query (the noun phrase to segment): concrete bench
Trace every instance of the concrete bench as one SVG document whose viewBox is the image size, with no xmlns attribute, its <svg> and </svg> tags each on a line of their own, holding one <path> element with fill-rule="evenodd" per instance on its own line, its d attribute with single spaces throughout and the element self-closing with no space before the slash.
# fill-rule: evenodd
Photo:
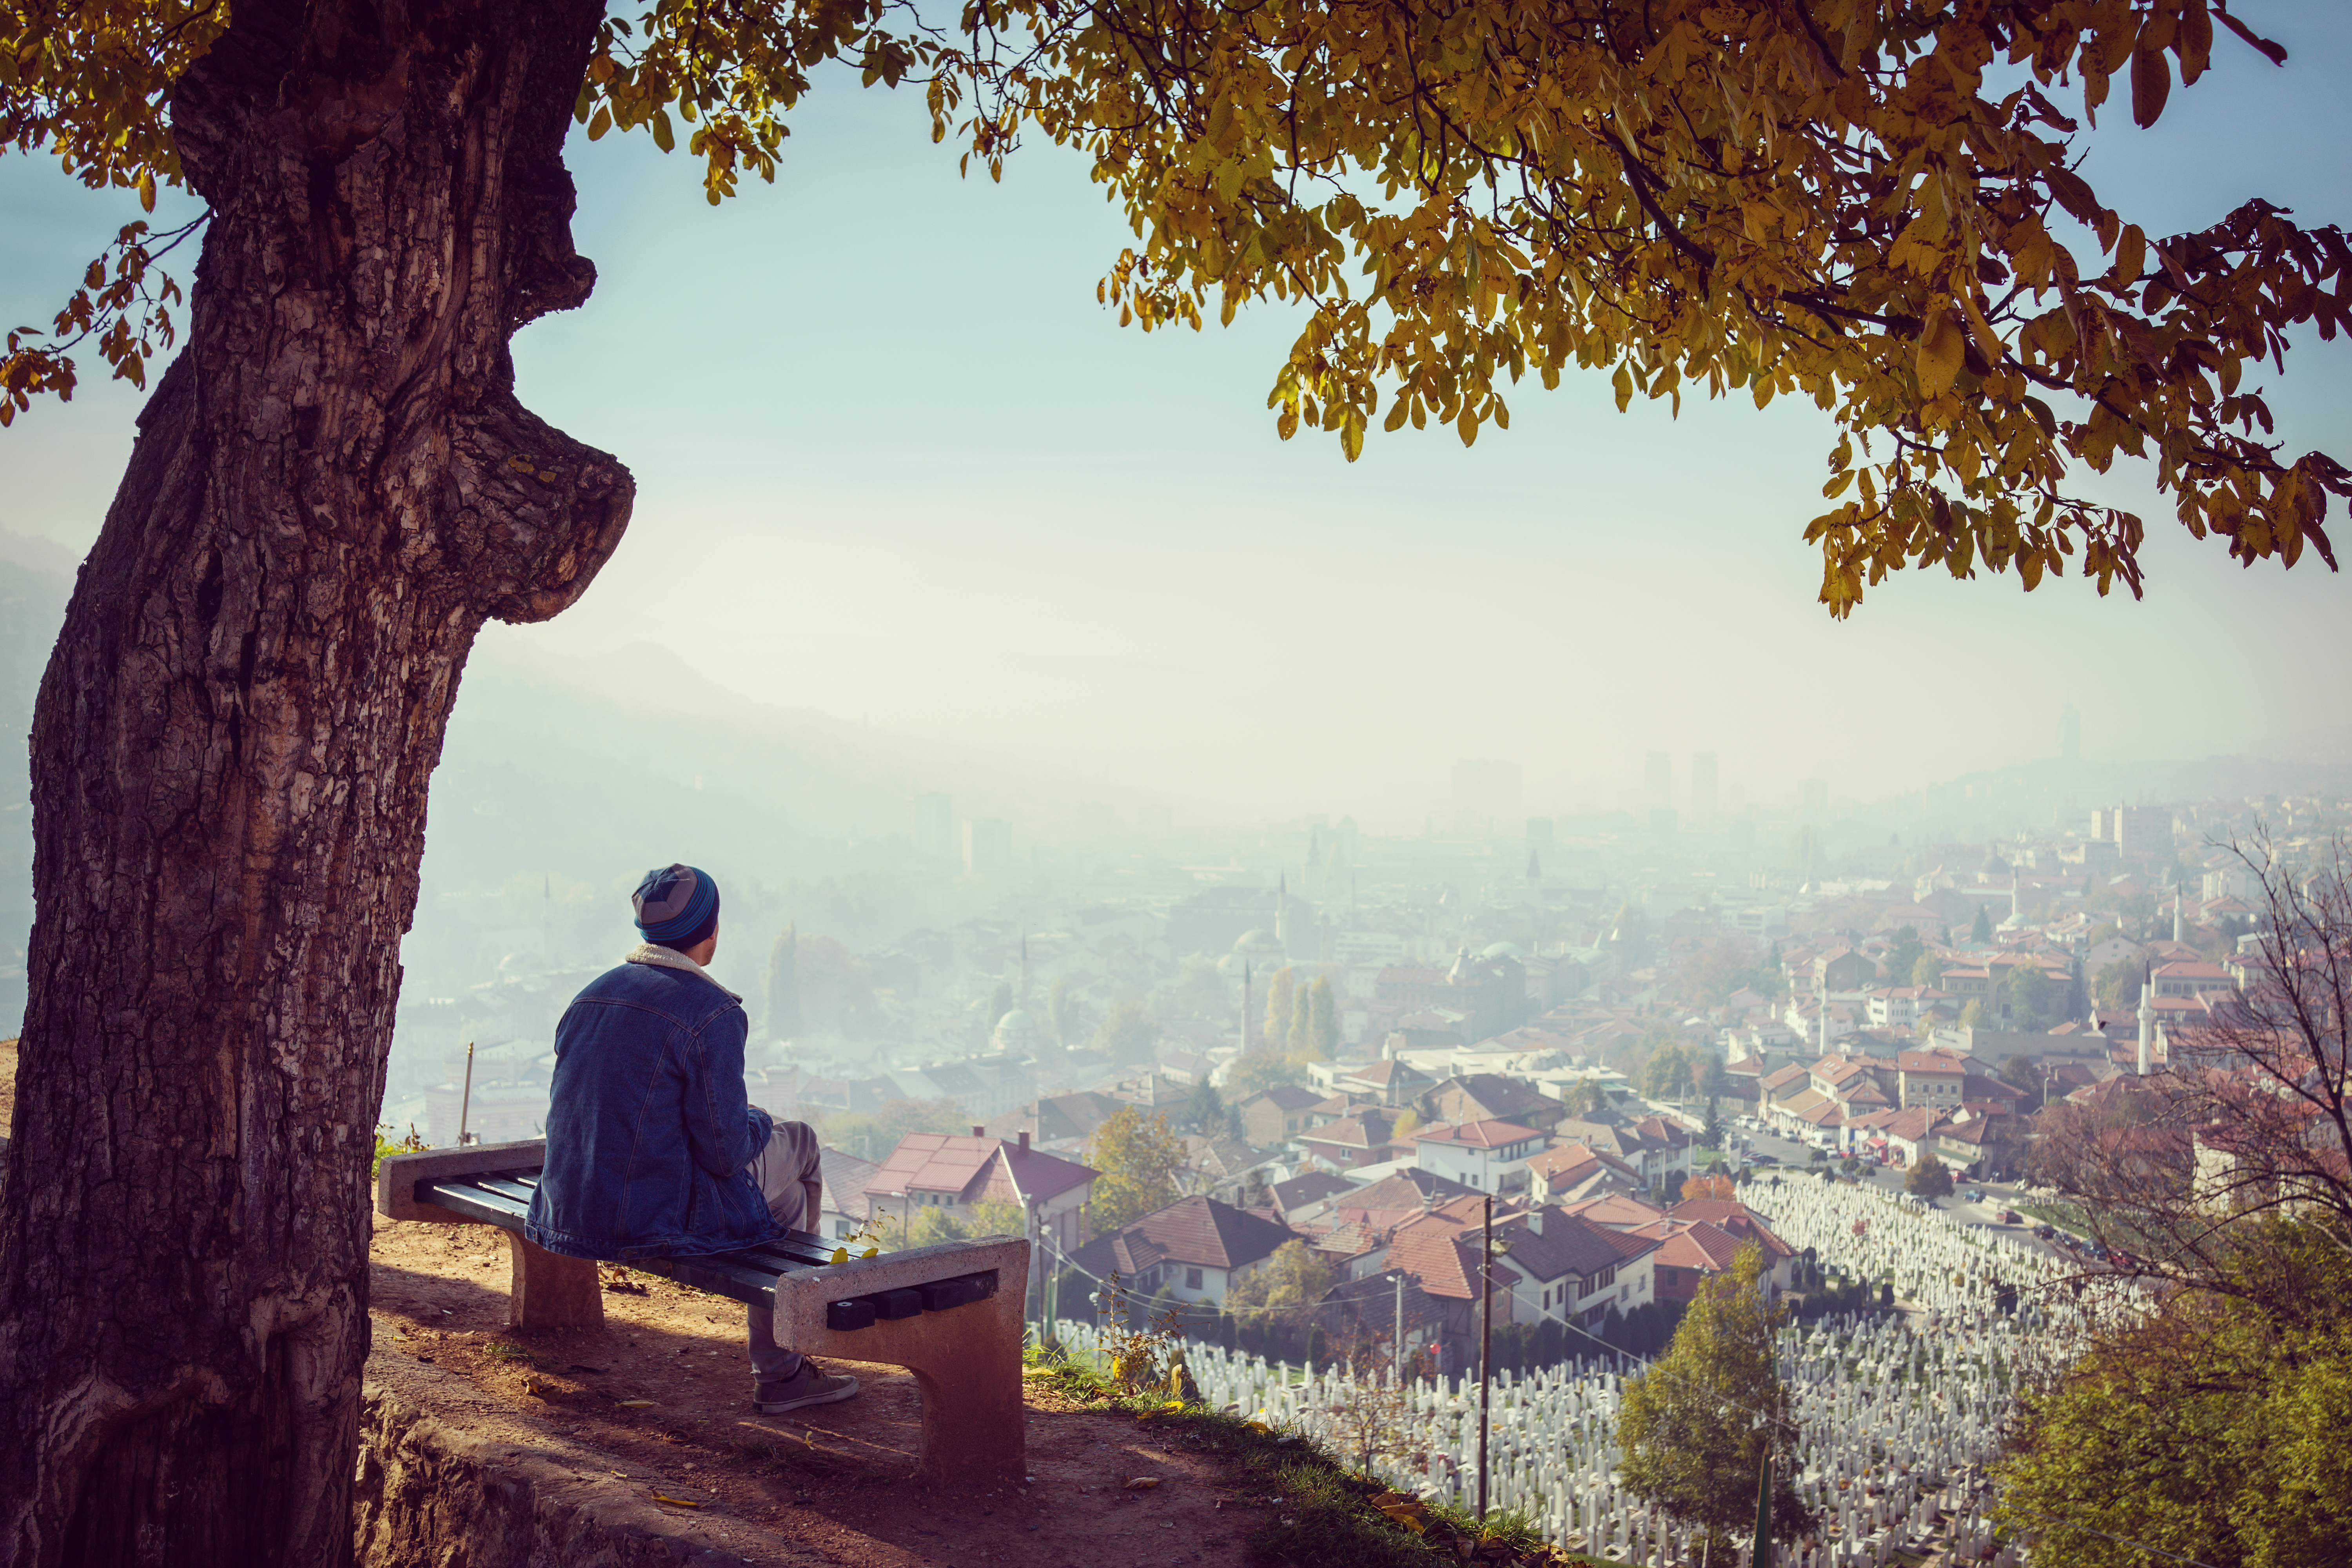
<svg viewBox="0 0 2352 1568">
<path fill-rule="evenodd" d="M 773 1311 L 777 1342 L 804 1353 L 902 1366 L 915 1373 L 922 1404 L 921 1473 L 935 1483 L 966 1485 L 1018 1482 L 1026 1464 L 1020 1360 L 1030 1244 L 1018 1237 L 962 1242 L 832 1264 L 835 1244 L 795 1231 L 777 1244 L 713 1255 L 631 1259 L 626 1266 Z M 507 1233 L 511 1263 L 509 1321 L 519 1330 L 602 1327 L 604 1303 L 595 1262 L 554 1254 L 530 1243 L 521 1231 L 544 1160 L 543 1139 L 386 1156 L 377 1171 L 377 1210 L 394 1219 L 493 1226 Z"/>
</svg>

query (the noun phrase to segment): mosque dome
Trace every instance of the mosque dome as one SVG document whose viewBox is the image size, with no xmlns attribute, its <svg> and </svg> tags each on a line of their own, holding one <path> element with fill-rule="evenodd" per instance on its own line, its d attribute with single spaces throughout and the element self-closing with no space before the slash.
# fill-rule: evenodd
<svg viewBox="0 0 2352 1568">
<path fill-rule="evenodd" d="M 1989 846 L 1987 856 L 1979 869 L 1981 873 L 1989 875 L 2006 874 L 2011 870 L 2011 865 L 2000 856 L 1997 847 Z"/>
<path fill-rule="evenodd" d="M 992 1048 L 1001 1051 L 1023 1051 L 1034 1049 L 1042 1037 L 1035 1023 L 1026 1012 L 1016 1008 L 1008 1011 L 998 1019 L 991 1034 Z"/>
<path fill-rule="evenodd" d="M 1238 973 L 1246 964 L 1264 973 L 1286 962 L 1285 945 L 1276 933 L 1261 929 L 1245 931 L 1234 943 L 1229 954 L 1221 961 L 1219 967 L 1227 973 Z"/>
</svg>

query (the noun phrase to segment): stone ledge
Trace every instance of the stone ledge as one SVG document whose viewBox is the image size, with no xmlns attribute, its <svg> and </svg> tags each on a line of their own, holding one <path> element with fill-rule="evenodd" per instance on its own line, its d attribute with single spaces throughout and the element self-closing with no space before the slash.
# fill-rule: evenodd
<svg viewBox="0 0 2352 1568">
<path fill-rule="evenodd" d="M 565 1459 L 563 1450 L 477 1439 L 429 1415 L 380 1384 L 362 1386 L 360 1458 L 353 1495 L 354 1561 L 363 1568 L 409 1568 L 457 1563 L 473 1568 L 734 1568 L 748 1559 L 690 1535 L 696 1521 L 677 1521 L 644 1499 L 628 1482 Z"/>
</svg>

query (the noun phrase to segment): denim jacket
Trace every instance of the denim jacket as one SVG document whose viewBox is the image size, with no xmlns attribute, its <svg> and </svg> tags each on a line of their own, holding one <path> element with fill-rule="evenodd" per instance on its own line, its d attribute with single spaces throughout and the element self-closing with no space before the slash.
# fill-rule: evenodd
<svg viewBox="0 0 2352 1568">
<path fill-rule="evenodd" d="M 559 1255 L 613 1260 L 716 1252 L 774 1240 L 783 1236 L 747 1166 L 772 1134 L 771 1115 L 748 1102 L 743 1075 L 747 1022 L 740 999 L 681 953 L 643 943 L 575 997 L 557 1026 L 545 1168 L 531 1204 L 524 1235 Z"/>
</svg>

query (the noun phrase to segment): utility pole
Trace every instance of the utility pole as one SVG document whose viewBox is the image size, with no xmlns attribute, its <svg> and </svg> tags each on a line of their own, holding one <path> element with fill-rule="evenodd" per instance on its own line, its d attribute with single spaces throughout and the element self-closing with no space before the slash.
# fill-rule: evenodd
<svg viewBox="0 0 2352 1568">
<path fill-rule="evenodd" d="M 469 1142 L 467 1129 L 469 1115 L 470 1089 L 475 1051 L 475 1042 L 467 1041 L 461 1103 L 460 1124 L 457 1142 L 461 1148 Z"/>
<path fill-rule="evenodd" d="M 1403 1321 L 1402 1301 L 1404 1273 L 1399 1269 L 1395 1280 L 1394 1328 L 1392 1337 L 1392 1361 L 1391 1387 L 1402 1388 L 1402 1364 L 1403 1351 Z"/>
<path fill-rule="evenodd" d="M 1489 1193 L 1482 1197 L 1482 1235 L 1479 1374 L 1479 1424 L 1477 1447 L 1477 1516 L 1483 1522 L 1488 1508 L 1488 1460 L 1493 1237 L 1492 1234 L 1493 1197 Z"/>
</svg>

